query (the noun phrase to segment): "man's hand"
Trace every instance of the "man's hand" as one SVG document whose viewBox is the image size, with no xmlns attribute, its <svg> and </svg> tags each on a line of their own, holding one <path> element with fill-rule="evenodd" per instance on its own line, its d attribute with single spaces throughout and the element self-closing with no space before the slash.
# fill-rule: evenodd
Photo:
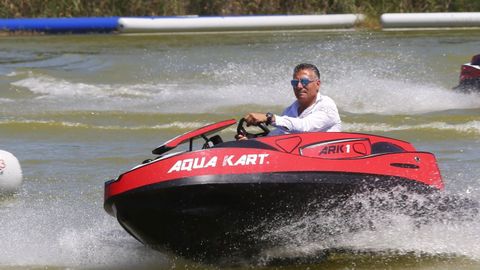
<svg viewBox="0 0 480 270">
<path fill-rule="evenodd" d="M 244 116 L 244 117 L 247 127 L 252 125 L 256 125 L 262 123 L 266 123 L 267 119 L 266 115 L 262 113 L 250 113 Z M 235 137 L 236 140 L 247 140 L 248 138 L 243 134 L 236 134 Z"/>
<path fill-rule="evenodd" d="M 235 137 L 236 140 L 246 140 L 249 139 L 245 136 L 241 134 L 236 134 Z"/>
<path fill-rule="evenodd" d="M 245 114 L 244 118 L 247 124 L 247 126 L 260 124 L 261 123 L 266 123 L 267 119 L 265 113 L 250 113 L 246 115 Z"/>
</svg>

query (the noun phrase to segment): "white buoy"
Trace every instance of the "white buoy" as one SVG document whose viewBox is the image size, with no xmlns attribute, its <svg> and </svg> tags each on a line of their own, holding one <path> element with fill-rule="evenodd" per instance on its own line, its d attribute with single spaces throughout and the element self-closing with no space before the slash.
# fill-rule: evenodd
<svg viewBox="0 0 480 270">
<path fill-rule="evenodd" d="M 384 29 L 389 28 L 443 28 L 447 27 L 451 28 L 456 27 L 480 27 L 480 12 L 447 12 L 443 13 L 386 13 L 381 15 L 381 24 Z"/>
<path fill-rule="evenodd" d="M 22 171 L 18 159 L 11 153 L 6 151 L 0 150 L 0 193 L 6 193 L 15 191 L 21 185 L 22 181 Z"/>
<path fill-rule="evenodd" d="M 352 28 L 358 23 L 362 22 L 366 17 L 362 14 L 329 14 L 327 15 L 269 15 L 247 16 L 228 16 L 194 17 L 196 16 L 180 17 L 148 18 L 135 18 L 123 17 L 119 19 L 119 31 L 126 33 L 157 32 L 197 32 L 220 31 L 255 31 L 259 30 L 312 29 L 327 29 Z"/>
</svg>

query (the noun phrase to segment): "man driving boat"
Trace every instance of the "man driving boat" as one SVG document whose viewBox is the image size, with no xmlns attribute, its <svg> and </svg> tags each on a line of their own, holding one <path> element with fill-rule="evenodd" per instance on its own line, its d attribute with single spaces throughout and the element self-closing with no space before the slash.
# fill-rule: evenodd
<svg viewBox="0 0 480 270">
<path fill-rule="evenodd" d="M 284 110 L 280 116 L 269 112 L 265 113 L 252 112 L 244 116 L 245 122 L 249 125 L 256 125 L 262 123 L 276 127 L 276 129 L 270 132 L 269 135 L 275 135 L 304 132 L 316 132 L 320 131 L 329 132 L 341 132 L 341 121 L 336 104 L 330 97 L 319 94 L 321 83 L 319 70 L 315 65 L 306 63 L 298 64 L 294 69 L 291 84 L 297 100 Z M 244 135 L 237 135 L 236 139 L 245 139 Z"/>
</svg>

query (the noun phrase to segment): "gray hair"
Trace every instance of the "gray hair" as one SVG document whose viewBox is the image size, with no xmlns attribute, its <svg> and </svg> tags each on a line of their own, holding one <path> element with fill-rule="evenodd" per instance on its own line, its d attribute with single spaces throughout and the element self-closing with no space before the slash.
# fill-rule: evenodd
<svg viewBox="0 0 480 270">
<path fill-rule="evenodd" d="M 293 74 L 294 75 L 301 70 L 303 70 L 308 69 L 313 71 L 319 80 L 320 78 L 320 73 L 318 69 L 315 65 L 307 63 L 300 63 L 302 64 L 298 64 L 294 69 Z"/>
</svg>

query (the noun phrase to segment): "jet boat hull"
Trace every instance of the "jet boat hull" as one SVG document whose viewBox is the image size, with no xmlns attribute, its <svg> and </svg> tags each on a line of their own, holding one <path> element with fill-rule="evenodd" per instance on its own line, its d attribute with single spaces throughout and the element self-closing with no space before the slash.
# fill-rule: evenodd
<svg viewBox="0 0 480 270">
<path fill-rule="evenodd" d="M 212 133 L 235 123 L 232 119 L 222 122 L 210 125 L 172 139 L 154 150 L 153 154 L 162 155 L 155 159 L 149 160 L 122 174 L 117 179 L 105 182 L 105 210 L 117 218 L 122 227 L 139 241 L 158 250 L 167 251 L 192 259 L 205 261 L 239 255 L 249 257 L 277 244 L 266 236 L 267 232 L 276 226 L 302 216 L 311 211 L 332 209 L 345 203 L 350 196 L 374 190 L 390 192 L 393 187 L 401 186 L 409 192 L 422 193 L 436 192 L 444 187 L 434 154 L 419 152 L 408 142 L 380 136 L 354 133 L 309 133 L 264 137 L 254 140 L 222 142 L 218 137 L 206 137 Z M 189 140 L 191 150 L 167 155 L 164 153 Z M 192 150 L 192 139 L 203 137 L 207 141 L 202 150 Z M 356 211 L 355 207 L 347 211 Z"/>
<path fill-rule="evenodd" d="M 436 189 L 419 182 L 391 176 L 336 173 L 306 173 L 296 172 L 247 175 L 202 176 L 175 180 L 164 183 L 150 185 L 112 198 L 105 203 L 107 211 L 114 212 L 120 224 L 132 235 L 144 244 L 161 251 L 168 251 L 196 260 L 207 261 L 219 257 L 239 255 L 248 257 L 276 244 L 262 239 L 262 235 L 278 221 L 292 219 L 312 210 L 335 208 L 353 194 L 373 189 L 386 190 L 394 186 L 402 186 L 411 191 L 428 194 Z"/>
</svg>

